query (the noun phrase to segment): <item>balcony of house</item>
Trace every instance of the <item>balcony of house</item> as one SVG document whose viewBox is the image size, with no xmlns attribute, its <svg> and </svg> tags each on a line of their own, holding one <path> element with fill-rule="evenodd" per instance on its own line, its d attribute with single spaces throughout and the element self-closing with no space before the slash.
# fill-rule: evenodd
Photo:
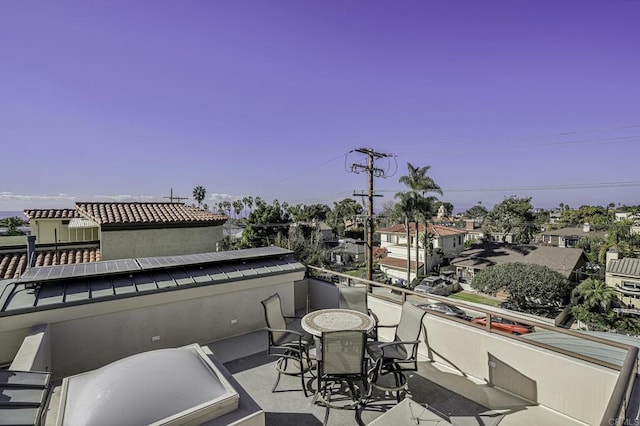
<svg viewBox="0 0 640 426">
<path fill-rule="evenodd" d="M 4 282 L 0 288 L 0 361 L 11 371 L 44 371 L 52 375 L 48 401 L 40 407 L 44 424 L 53 424 L 64 392 L 63 379 L 104 367 L 122 359 L 149 351 L 198 345 L 200 351 L 219 365 L 222 377 L 239 393 L 239 410 L 202 423 L 217 424 L 322 424 L 324 408 L 313 403 L 313 396 L 305 397 L 296 380 L 284 377 L 276 392 L 271 391 L 276 378 L 275 359 L 266 355 L 267 339 L 260 301 L 277 292 L 282 298 L 284 315 L 303 314 L 320 309 L 337 307 L 339 285 L 363 285 L 369 290 L 368 305 L 382 324 L 397 324 L 404 301 L 416 304 L 448 300 L 310 267 L 286 261 L 280 251 L 272 258 L 236 259 L 230 264 L 216 264 L 215 272 L 209 267 L 182 267 L 179 272 L 155 269 L 141 273 L 133 266 L 127 276 L 105 282 L 104 276 L 83 278 L 73 283 L 32 286 L 27 276 L 22 282 Z M 492 326 L 495 312 L 458 302 L 454 303 L 472 317 L 485 317 L 488 325 L 481 326 L 464 319 L 429 311 L 423 321 L 417 373 L 408 374 L 408 397 L 446 424 L 558 424 L 620 424 L 637 413 L 637 395 L 632 392 L 637 372 L 638 348 L 528 320 L 534 331 L 525 335 L 507 334 Z M 371 424 L 398 405 L 395 396 L 379 394 L 362 409 L 362 423 Z M 331 410 L 329 424 L 356 424 L 352 410 Z M 380 340 L 392 340 L 394 331 L 380 329 Z M 169 367 L 179 372 L 183 366 L 176 364 Z M 310 377 L 309 389 L 315 385 Z M 222 259 L 229 254 L 216 254 Z"/>
</svg>

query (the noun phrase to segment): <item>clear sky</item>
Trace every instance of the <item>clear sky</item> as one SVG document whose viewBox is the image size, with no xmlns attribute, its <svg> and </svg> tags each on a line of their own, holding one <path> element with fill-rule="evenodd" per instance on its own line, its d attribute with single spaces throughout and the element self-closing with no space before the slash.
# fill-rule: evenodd
<svg viewBox="0 0 640 426">
<path fill-rule="evenodd" d="M 406 164 L 431 167 L 429 174 L 445 190 L 441 200 L 451 202 L 459 212 L 480 202 L 489 208 L 509 195 L 530 196 L 535 207 L 553 208 L 562 203 L 575 207 L 585 204 L 640 204 L 640 0 L 458 0 L 380 1 L 376 0 L 116 1 L 3 1 L 0 5 L 0 210 L 73 207 L 75 201 L 165 201 L 172 187 L 175 195 L 191 197 L 194 186 L 205 186 L 208 203 L 251 196 L 293 204 L 332 203 L 367 189 L 367 175 L 348 172 L 350 164 L 366 162 L 355 148 L 371 148 L 394 156 L 375 163 L 390 176 L 375 179 L 376 209 L 403 188 L 397 179 L 407 171 Z"/>
</svg>

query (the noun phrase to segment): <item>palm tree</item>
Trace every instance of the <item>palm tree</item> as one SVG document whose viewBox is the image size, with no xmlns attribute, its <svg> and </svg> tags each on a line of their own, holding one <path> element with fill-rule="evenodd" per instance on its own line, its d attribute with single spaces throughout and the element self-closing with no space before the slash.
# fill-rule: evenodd
<svg viewBox="0 0 640 426">
<path fill-rule="evenodd" d="M 237 218 L 242 210 L 244 206 L 243 202 L 240 200 L 234 200 L 232 203 L 233 209 L 235 214 L 235 218 Z"/>
<path fill-rule="evenodd" d="M 249 209 L 249 214 L 250 213 L 253 206 L 253 197 L 249 196 L 247 196 L 242 199 L 245 207 Z M 249 216 L 248 215 L 248 213 L 245 213 L 245 217 Z"/>
<path fill-rule="evenodd" d="M 193 197 L 198 204 L 198 207 L 201 208 L 202 202 L 205 198 L 206 190 L 203 186 L 196 186 L 193 190 Z"/>
<path fill-rule="evenodd" d="M 415 213 L 423 219 L 425 236 L 428 235 L 428 219 L 432 216 L 433 204 L 437 199 L 435 196 L 425 197 L 424 194 L 429 192 L 443 195 L 442 189 L 435 182 L 431 177 L 427 175 L 431 166 L 418 167 L 414 167 L 411 163 L 407 163 L 408 175 L 400 177 L 399 182 L 407 186 L 415 201 L 414 202 Z M 424 251 L 424 275 L 427 275 L 429 268 L 428 254 L 429 256 L 428 238 L 425 238 Z M 418 264 L 416 261 L 416 277 L 418 274 Z M 418 231 L 418 227 L 416 222 L 416 234 Z M 416 244 L 419 243 L 417 238 Z"/>
<path fill-rule="evenodd" d="M 617 298 L 613 287 L 607 285 L 605 282 L 591 278 L 584 280 L 577 288 L 577 292 L 583 297 L 583 305 L 587 306 L 590 309 L 595 309 L 601 312 L 606 312 L 613 301 Z"/>
<path fill-rule="evenodd" d="M 411 275 L 410 258 L 411 260 L 410 226 L 411 218 L 413 218 L 415 209 L 413 193 L 408 192 L 399 192 L 394 196 L 400 200 L 396 207 L 401 215 L 404 217 L 404 221 L 406 233 L 407 249 L 407 286 L 411 283 L 410 273 Z"/>
</svg>

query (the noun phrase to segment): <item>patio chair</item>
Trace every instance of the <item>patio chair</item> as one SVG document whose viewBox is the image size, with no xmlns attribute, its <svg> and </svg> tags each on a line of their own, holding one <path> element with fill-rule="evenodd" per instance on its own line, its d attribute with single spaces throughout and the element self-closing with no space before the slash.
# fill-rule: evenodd
<svg viewBox="0 0 640 426">
<path fill-rule="evenodd" d="M 374 319 L 374 328 L 367 333 L 368 338 L 375 341 L 378 340 L 377 328 L 378 320 L 377 316 L 368 308 L 366 287 L 344 286 L 339 286 L 339 307 L 342 309 L 351 309 L 368 315 Z"/>
<path fill-rule="evenodd" d="M 363 397 L 368 392 L 363 392 L 361 388 L 366 388 L 367 382 L 366 336 L 363 331 L 351 330 L 323 332 L 321 338 L 322 358 L 318 365 L 318 390 L 315 402 L 326 407 L 324 423 L 326 426 L 331 408 L 340 409 L 354 409 L 357 423 L 362 425 L 361 412 Z"/>
<path fill-rule="evenodd" d="M 296 317 L 285 317 L 282 311 L 280 296 L 277 293 L 260 302 L 264 308 L 265 320 L 267 325 L 266 329 L 268 334 L 268 355 L 274 356 L 278 357 L 276 364 L 276 368 L 278 375 L 271 392 L 275 392 L 280 380 L 281 375 L 300 376 L 302 386 L 305 396 L 308 396 L 307 387 L 305 383 L 305 373 L 312 370 L 312 361 L 309 354 L 309 348 L 312 344 L 313 338 L 310 334 L 289 328 L 287 321 Z"/>
<path fill-rule="evenodd" d="M 422 320 L 427 312 L 409 302 L 405 302 L 402 307 L 400 322 L 396 325 L 378 325 L 379 328 L 392 327 L 396 329 L 393 341 L 389 342 L 374 341 L 367 344 L 367 352 L 373 365 L 369 372 L 370 393 L 373 388 L 388 392 L 397 392 L 397 399 L 400 403 L 402 393 L 408 391 L 407 380 L 404 371 L 417 371 L 417 355 L 420 335 L 422 330 Z M 390 376 L 395 380 L 390 384 Z"/>
</svg>

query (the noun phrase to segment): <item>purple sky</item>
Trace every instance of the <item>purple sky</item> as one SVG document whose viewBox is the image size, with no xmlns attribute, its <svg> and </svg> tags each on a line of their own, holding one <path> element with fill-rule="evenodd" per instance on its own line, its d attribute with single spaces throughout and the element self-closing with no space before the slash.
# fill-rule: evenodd
<svg viewBox="0 0 640 426">
<path fill-rule="evenodd" d="M 330 204 L 367 188 L 367 175 L 348 173 L 344 167 L 366 159 L 348 151 L 366 146 L 396 156 L 389 160 L 379 160 L 375 166 L 389 170 L 390 178 L 374 180 L 381 197 L 376 199 L 376 209 L 403 188 L 397 179 L 406 172 L 406 163 L 431 166 L 430 174 L 444 190 L 442 200 L 451 202 L 459 212 L 481 201 L 488 209 L 508 195 L 532 196 L 535 207 L 553 208 L 562 202 L 576 208 L 582 204 L 640 203 L 640 0 L 298 1 L 89 1 L 0 1 L 0 123 L 1 157 L 0 210 L 72 207 L 75 201 L 164 201 L 172 187 L 175 195 L 190 197 L 196 184 L 207 188 L 207 203 L 249 195 L 296 204 Z"/>
</svg>

